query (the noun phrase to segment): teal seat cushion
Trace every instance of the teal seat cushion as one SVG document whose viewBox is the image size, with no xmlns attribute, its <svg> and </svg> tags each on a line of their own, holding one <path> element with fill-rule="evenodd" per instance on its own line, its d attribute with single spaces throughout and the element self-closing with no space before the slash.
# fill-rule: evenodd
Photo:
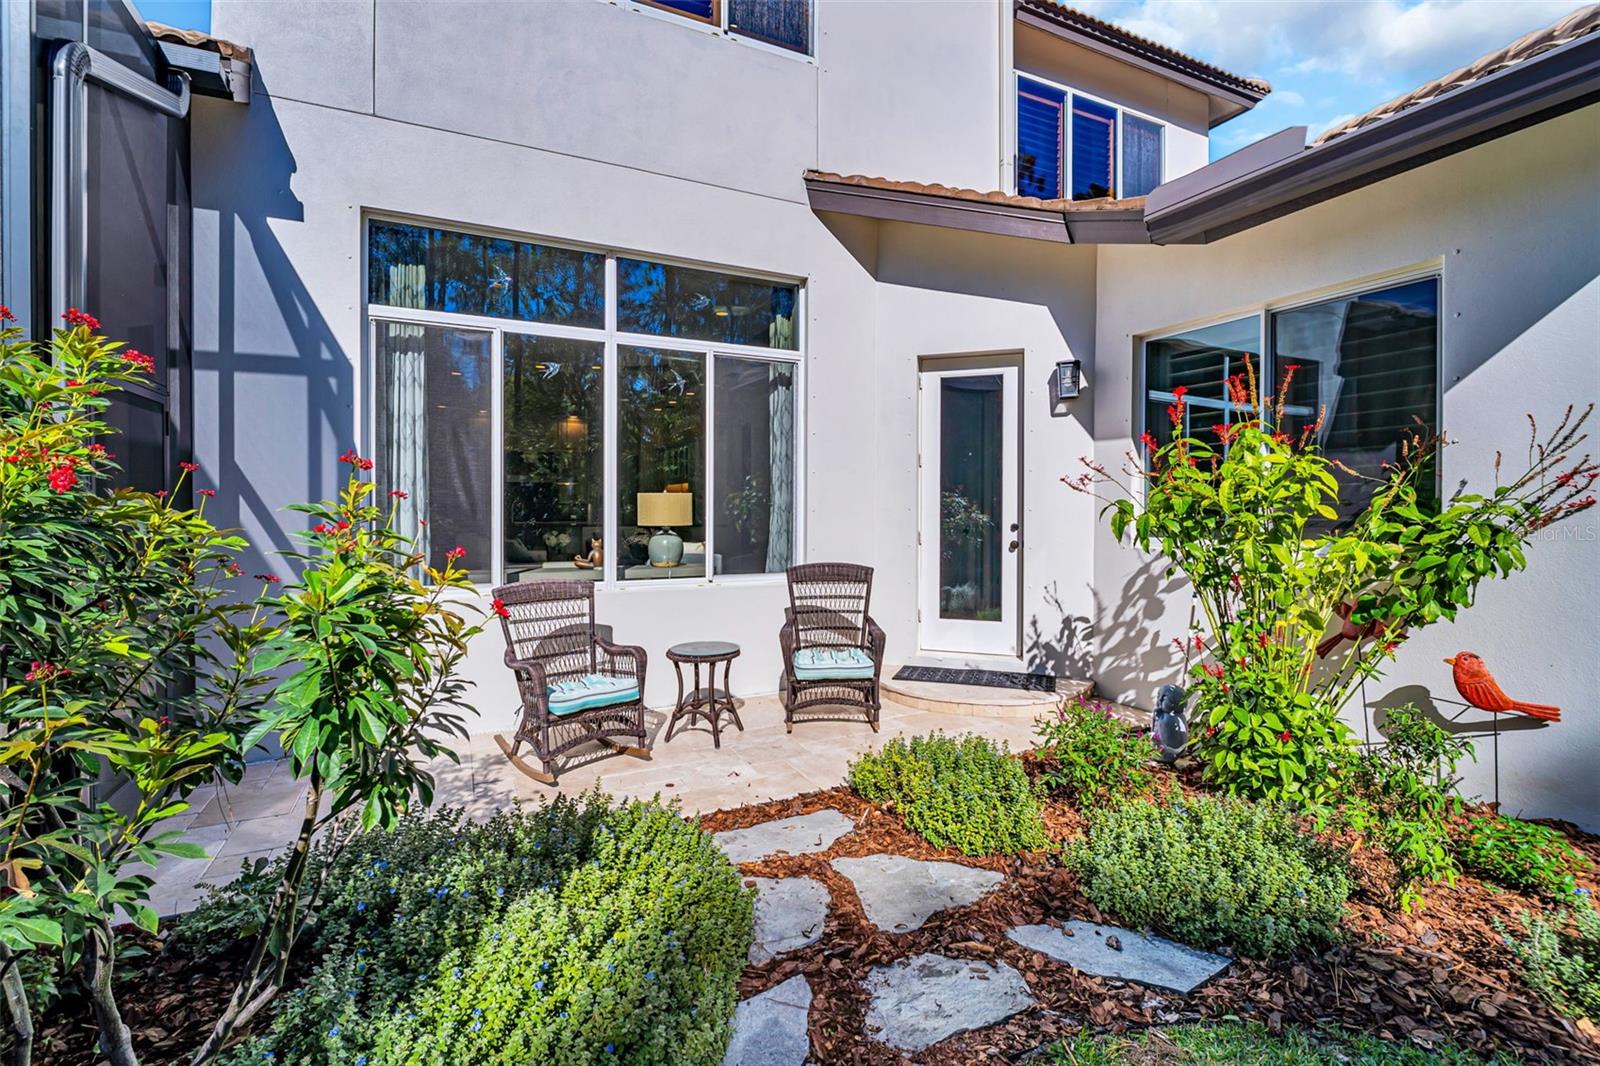
<svg viewBox="0 0 1600 1066">
<path fill-rule="evenodd" d="M 564 716 L 590 709 L 635 701 L 641 692 L 636 678 L 595 674 L 587 674 L 579 677 L 566 678 L 549 685 L 547 692 L 550 714 L 557 716 Z"/>
<path fill-rule="evenodd" d="M 796 679 L 809 680 L 848 679 L 852 680 L 871 679 L 874 674 L 874 664 L 870 655 L 862 648 L 837 646 L 798 649 L 793 655 L 793 672 Z"/>
</svg>

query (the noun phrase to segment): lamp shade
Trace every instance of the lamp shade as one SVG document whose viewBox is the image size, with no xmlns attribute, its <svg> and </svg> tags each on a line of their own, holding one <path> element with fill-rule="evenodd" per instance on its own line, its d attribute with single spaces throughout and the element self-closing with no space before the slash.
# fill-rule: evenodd
<svg viewBox="0 0 1600 1066">
<path fill-rule="evenodd" d="M 682 492 L 637 493 L 637 521 L 640 526 L 657 527 L 687 526 L 692 524 L 692 493 Z"/>
</svg>

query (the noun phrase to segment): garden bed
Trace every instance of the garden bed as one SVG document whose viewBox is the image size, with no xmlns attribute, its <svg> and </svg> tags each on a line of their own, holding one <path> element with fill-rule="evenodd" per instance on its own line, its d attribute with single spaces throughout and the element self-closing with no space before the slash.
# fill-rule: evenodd
<svg viewBox="0 0 1600 1066">
<path fill-rule="evenodd" d="M 974 858 L 930 846 L 891 813 L 843 787 L 707 815 L 702 827 L 717 832 L 831 808 L 853 818 L 857 828 L 824 851 L 745 864 L 743 874 L 764 877 L 808 876 L 827 884 L 833 902 L 819 942 L 744 971 L 739 994 L 745 999 L 802 973 L 813 989 L 810 1028 L 813 1054 L 823 1063 L 902 1063 L 901 1053 L 870 1038 L 865 1021 L 868 999 L 863 983 L 873 967 L 926 952 L 1008 964 L 1023 974 L 1038 1004 L 993 1027 L 952 1037 L 924 1051 L 915 1061 L 942 1066 L 1019 1059 L 1079 1030 L 1110 1032 L 1228 1017 L 1254 1018 L 1274 1031 L 1287 1023 L 1336 1024 L 1355 1031 L 1430 1047 L 1448 1043 L 1487 1055 L 1499 1049 L 1531 1061 L 1594 1061 L 1600 1044 L 1593 1027 L 1564 1019 L 1523 986 L 1492 920 L 1515 926 L 1519 912 L 1546 909 L 1540 901 L 1463 876 L 1455 886 L 1433 885 L 1421 912 L 1406 915 L 1360 885 L 1381 883 L 1381 870 L 1360 873 L 1343 924 L 1347 941 L 1324 952 L 1271 962 L 1242 959 L 1187 997 L 1093 976 L 1053 963 L 1007 939 L 1006 931 L 1020 924 L 1108 920 L 1078 891 L 1075 876 L 1047 855 Z M 951 861 L 1003 872 L 1007 881 L 974 904 L 936 914 L 917 930 L 892 935 L 868 922 L 851 884 L 829 864 L 832 858 L 887 853 L 922 859 Z M 1082 819 L 1069 805 L 1052 801 L 1043 812 L 1053 839 L 1076 831 Z M 1600 839 L 1565 827 L 1569 839 L 1593 859 L 1600 860 Z M 1591 873 L 1579 881 L 1592 891 L 1596 886 Z"/>
</svg>

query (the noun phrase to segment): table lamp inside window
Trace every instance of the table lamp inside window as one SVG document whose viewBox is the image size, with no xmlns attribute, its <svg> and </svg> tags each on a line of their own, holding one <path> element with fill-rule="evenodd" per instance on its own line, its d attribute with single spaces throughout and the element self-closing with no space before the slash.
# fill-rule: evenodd
<svg viewBox="0 0 1600 1066">
<path fill-rule="evenodd" d="M 666 568 L 678 566 L 682 561 L 684 541 L 669 528 L 693 525 L 692 504 L 693 494 L 684 490 L 637 494 L 637 520 L 639 525 L 657 529 L 648 542 L 649 561 L 652 566 Z"/>
</svg>

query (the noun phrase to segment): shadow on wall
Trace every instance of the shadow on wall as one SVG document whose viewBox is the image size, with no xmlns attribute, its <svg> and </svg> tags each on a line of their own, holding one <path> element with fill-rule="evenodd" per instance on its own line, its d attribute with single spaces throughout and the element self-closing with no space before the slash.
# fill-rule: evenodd
<svg viewBox="0 0 1600 1066">
<path fill-rule="evenodd" d="M 1062 605 L 1057 587 L 1052 583 L 1044 595 L 1052 609 L 1050 625 L 1036 615 L 1027 622 L 1024 651 L 1029 670 L 1055 673 L 1059 676 L 1093 680 L 1100 695 L 1146 709 L 1153 704 L 1155 690 L 1165 683 L 1183 683 L 1183 657 L 1171 641 L 1177 634 L 1163 633 L 1160 627 L 1164 612 L 1164 600 L 1184 590 L 1182 578 L 1168 578 L 1159 559 L 1149 558 L 1131 575 L 1111 604 L 1091 586 L 1096 618 L 1068 614 Z"/>
<path fill-rule="evenodd" d="M 1391 690 L 1366 706 L 1369 712 L 1368 725 L 1373 736 L 1363 736 L 1364 741 L 1387 736 L 1387 720 L 1390 710 L 1410 704 L 1416 707 L 1426 719 L 1454 737 L 1475 741 L 1493 737 L 1498 723 L 1498 733 L 1502 736 L 1545 729 L 1549 724 L 1520 714 L 1496 714 L 1468 706 L 1453 698 L 1435 698 L 1427 685 L 1404 685 Z M 1360 704 L 1359 696 L 1352 704 Z"/>
<path fill-rule="evenodd" d="M 354 442 L 353 361 L 342 348 L 272 228 L 273 221 L 304 222 L 305 210 L 290 188 L 296 165 L 269 97 L 258 93 L 248 106 L 197 100 L 204 117 L 195 146 L 197 180 L 194 199 L 196 214 L 213 213 L 216 277 L 195 277 L 197 335 L 214 328 L 216 350 L 195 349 L 194 364 L 202 405 L 196 408 L 196 438 L 203 464 L 221 489 L 211 512 L 219 525 L 240 527 L 252 544 L 244 565 L 247 573 L 294 569 L 279 553 L 296 547 L 289 530 L 303 526 L 302 516 L 282 510 L 289 503 L 326 498 L 339 487 L 338 451 Z"/>
</svg>

